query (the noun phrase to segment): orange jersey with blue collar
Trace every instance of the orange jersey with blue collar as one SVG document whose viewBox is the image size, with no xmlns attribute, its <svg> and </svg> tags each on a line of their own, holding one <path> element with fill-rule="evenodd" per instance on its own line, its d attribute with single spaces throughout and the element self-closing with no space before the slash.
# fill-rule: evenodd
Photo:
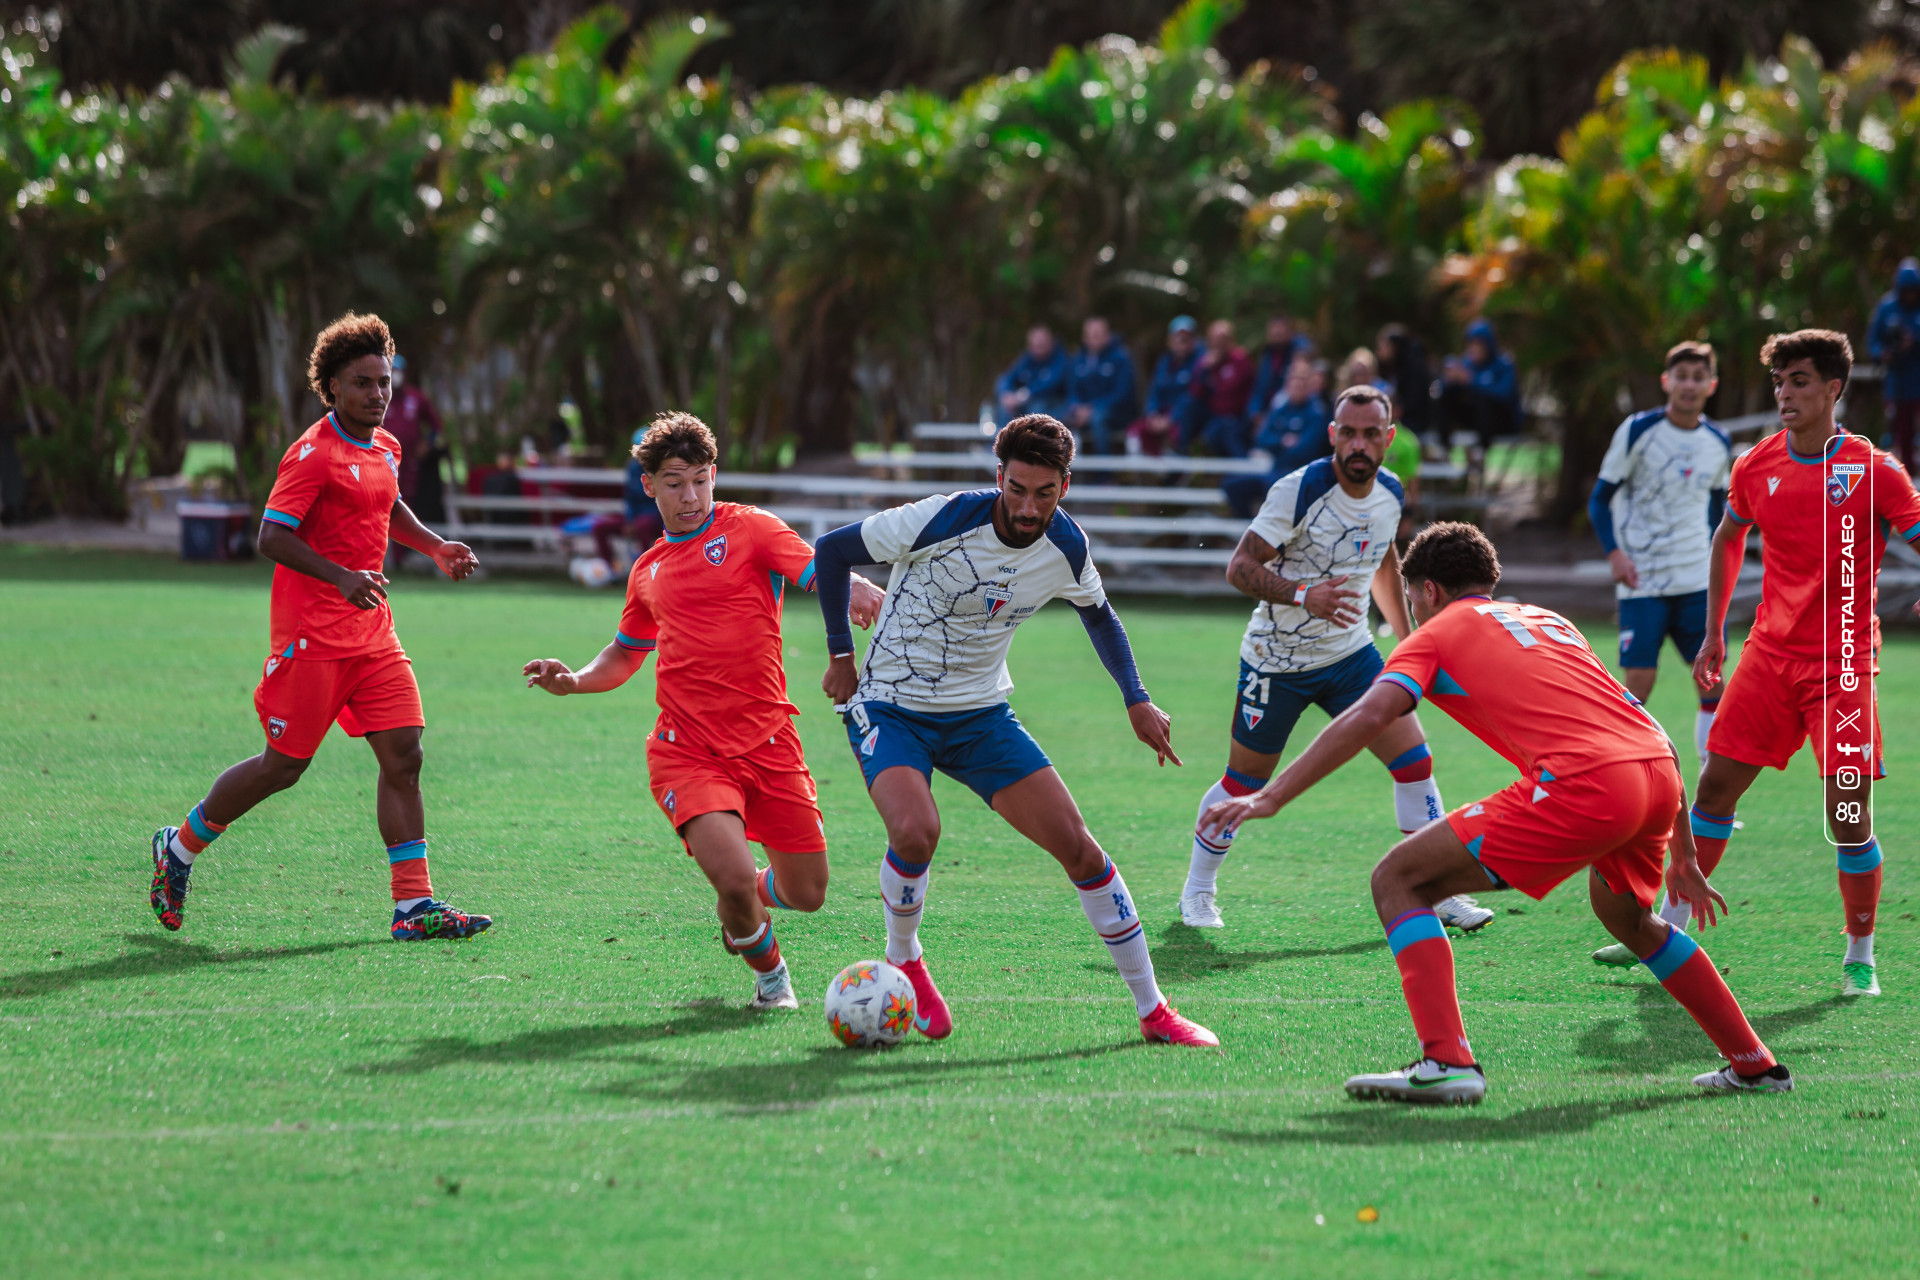
<svg viewBox="0 0 1920 1280">
<path fill-rule="evenodd" d="M 304 431 L 284 453 L 262 520 L 287 527 L 317 553 L 351 570 L 380 571 L 387 551 L 391 513 L 399 494 L 400 444 L 391 434 L 377 427 L 368 443 L 349 437 L 330 413 Z M 340 659 L 400 650 L 388 604 L 384 598 L 372 609 L 361 610 L 348 603 L 334 586 L 281 565 L 274 573 L 271 600 L 271 652 L 278 657 Z"/>
<path fill-rule="evenodd" d="M 699 528 L 688 534 L 664 534 L 634 563 L 616 643 L 643 653 L 657 650 L 656 688 L 661 733 L 672 732 L 676 744 L 694 744 L 717 756 L 741 756 L 768 742 L 799 711 L 787 698 L 781 634 L 781 604 L 787 582 L 810 591 L 814 575 L 812 547 L 779 518 L 754 506 L 721 502 Z"/>
<path fill-rule="evenodd" d="M 1470 595 L 1450 603 L 1395 648 L 1376 682 L 1392 682 L 1419 700 L 1425 696 L 1527 776 L 1539 780 L 1567 777 L 1612 763 L 1670 757 L 1674 751 L 1664 731 L 1597 658 L 1580 632 L 1563 617 L 1540 607 Z"/>
<path fill-rule="evenodd" d="M 1920 500 L 1904 467 L 1863 437 L 1841 432 L 1818 457 L 1803 457 L 1792 450 L 1788 432 L 1780 430 L 1734 462 L 1726 514 L 1739 525 L 1759 529 L 1763 539 L 1764 570 L 1761 599 L 1747 642 L 1786 659 L 1837 659 L 1839 635 L 1865 625 L 1873 651 L 1878 649 L 1877 578 L 1889 530 L 1907 542 L 1920 538 Z"/>
</svg>

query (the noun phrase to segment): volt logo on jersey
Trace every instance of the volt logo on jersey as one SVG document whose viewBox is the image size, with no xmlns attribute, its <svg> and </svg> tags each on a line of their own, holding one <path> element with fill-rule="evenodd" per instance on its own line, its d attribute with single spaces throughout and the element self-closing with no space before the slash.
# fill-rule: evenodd
<svg viewBox="0 0 1920 1280">
<path fill-rule="evenodd" d="M 1770 497 L 1775 493 L 1780 483 L 1780 478 L 1776 476 L 1771 476 L 1767 478 L 1768 493 Z"/>
<path fill-rule="evenodd" d="M 1012 601 L 1012 592 L 1004 587 L 995 585 L 986 587 L 983 593 L 987 603 L 987 616 L 990 618 L 996 615 Z"/>
<path fill-rule="evenodd" d="M 1266 713 L 1264 709 L 1250 704 L 1243 704 L 1241 708 L 1242 717 L 1249 731 L 1255 729 L 1264 718 Z"/>
<path fill-rule="evenodd" d="M 727 537 L 723 534 L 709 540 L 703 544 L 703 552 L 709 563 L 718 567 L 724 563 L 727 552 Z"/>
<path fill-rule="evenodd" d="M 1842 505 L 1858 485 L 1865 474 L 1866 466 L 1860 463 L 1840 464 L 1832 464 L 1826 487 L 1828 501 L 1836 507 Z"/>
</svg>

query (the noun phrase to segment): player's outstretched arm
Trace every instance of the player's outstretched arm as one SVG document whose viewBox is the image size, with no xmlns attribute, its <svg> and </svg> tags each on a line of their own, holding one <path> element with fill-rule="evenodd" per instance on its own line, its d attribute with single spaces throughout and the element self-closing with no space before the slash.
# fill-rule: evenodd
<svg viewBox="0 0 1920 1280">
<path fill-rule="evenodd" d="M 1389 679 L 1376 682 L 1365 695 L 1323 729 L 1304 752 L 1260 791 L 1250 795 L 1222 800 L 1203 811 L 1196 826 L 1204 834 L 1231 834 L 1247 819 L 1269 817 L 1364 750 L 1392 723 L 1414 708 L 1415 701 L 1409 691 Z"/>
<path fill-rule="evenodd" d="M 1123 694 L 1130 722 L 1138 738 L 1156 752 L 1157 762 L 1163 766 L 1169 759 L 1177 766 L 1182 764 L 1170 743 L 1170 716 L 1153 704 L 1141 680 L 1126 631 L 1110 601 L 1103 601 L 1099 605 L 1075 606 L 1097 654 Z"/>
<path fill-rule="evenodd" d="M 396 499 L 390 514 L 390 538 L 401 545 L 430 557 L 443 572 L 456 581 L 466 579 L 478 566 L 477 557 L 470 547 L 463 543 L 447 540 L 434 533 L 421 522 L 403 500 Z"/>
<path fill-rule="evenodd" d="M 1693 664 L 1693 675 L 1696 685 L 1703 691 L 1712 689 L 1721 679 L 1721 671 L 1726 655 L 1725 628 L 1732 590 L 1737 583 L 1746 550 L 1748 525 L 1729 512 L 1721 521 L 1712 541 L 1707 608 L 1707 630 Z"/>
<path fill-rule="evenodd" d="M 584 669 L 574 673 L 559 659 L 532 660 L 522 667 L 528 688 L 539 687 L 557 696 L 581 693 L 597 693 L 619 688 L 642 666 L 649 650 L 627 648 L 617 641 L 609 643 Z"/>
<path fill-rule="evenodd" d="M 257 545 L 262 555 L 280 565 L 334 586 L 348 603 L 361 610 L 373 610 L 387 594 L 388 579 L 380 572 L 350 570 L 315 551 L 289 528 L 271 520 L 263 521 Z"/>
</svg>

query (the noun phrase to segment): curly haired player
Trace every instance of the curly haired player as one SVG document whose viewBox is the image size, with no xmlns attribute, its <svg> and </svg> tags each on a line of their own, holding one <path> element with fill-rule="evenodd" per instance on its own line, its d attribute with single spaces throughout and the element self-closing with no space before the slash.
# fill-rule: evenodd
<svg viewBox="0 0 1920 1280">
<path fill-rule="evenodd" d="M 429 881 L 424 811 L 420 785 L 424 715 L 411 663 L 395 635 L 382 566 L 390 539 L 429 557 L 455 581 L 468 577 L 478 565 L 469 546 L 440 538 L 421 524 L 399 495 L 401 446 L 381 425 L 391 400 L 393 340 L 378 316 L 347 313 L 319 333 L 309 359 L 309 384 L 329 411 L 288 447 L 266 504 L 257 546 L 276 565 L 271 596 L 271 644 L 254 703 L 267 742 L 261 754 L 227 768 L 179 827 L 164 827 L 153 836 L 150 904 L 166 929 L 180 930 L 194 860 L 238 818 L 300 779 L 332 724 L 368 741 L 378 764 L 376 820 L 389 858 L 394 911 L 390 934 L 397 940 L 466 937 L 489 928 L 489 917 L 464 913 L 435 898 Z"/>
</svg>

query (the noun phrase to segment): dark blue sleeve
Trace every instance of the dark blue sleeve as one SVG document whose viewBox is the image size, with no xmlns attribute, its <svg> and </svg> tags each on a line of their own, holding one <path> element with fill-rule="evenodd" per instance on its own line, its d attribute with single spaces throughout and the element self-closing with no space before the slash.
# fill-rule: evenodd
<svg viewBox="0 0 1920 1280">
<path fill-rule="evenodd" d="M 874 559 L 864 542 L 861 523 L 857 522 L 833 531 L 819 539 L 815 546 L 814 581 L 826 627 L 829 655 L 835 657 L 855 653 L 849 614 L 852 570 L 855 565 L 873 563 Z"/>
<path fill-rule="evenodd" d="M 1620 487 L 1618 483 L 1602 480 L 1597 481 L 1589 500 L 1587 508 L 1591 524 L 1603 550 L 1610 555 L 1618 546 L 1610 504 L 1612 498 Z"/>
<path fill-rule="evenodd" d="M 1725 513 L 1728 490 L 1723 488 L 1717 488 L 1710 491 L 1708 507 L 1708 527 L 1710 532 L 1716 531 Z"/>
<path fill-rule="evenodd" d="M 1151 700 L 1140 678 L 1127 634 L 1110 601 L 1097 606 L 1075 606 L 1098 656 L 1121 690 L 1128 707 Z"/>
</svg>

